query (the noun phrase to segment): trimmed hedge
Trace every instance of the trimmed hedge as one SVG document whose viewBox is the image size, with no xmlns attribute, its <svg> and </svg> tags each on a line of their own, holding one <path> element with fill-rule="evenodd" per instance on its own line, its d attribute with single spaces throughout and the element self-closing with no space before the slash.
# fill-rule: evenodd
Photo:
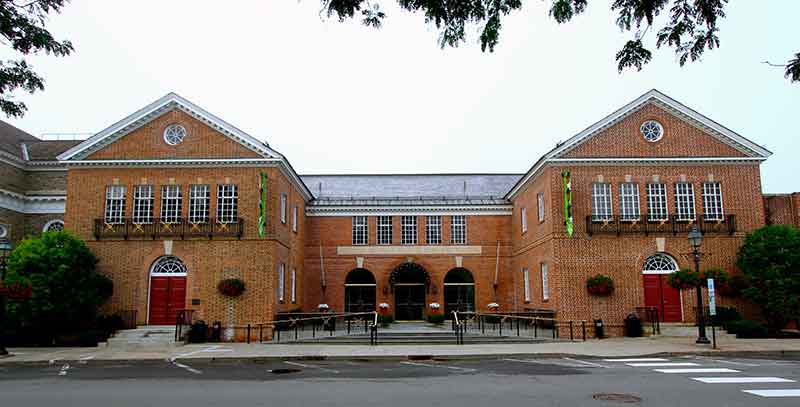
<svg viewBox="0 0 800 407">
<path fill-rule="evenodd" d="M 733 307 L 718 306 L 716 309 L 716 314 L 712 318 L 714 324 L 720 326 L 724 329 L 727 329 L 730 323 L 733 322 L 742 320 L 741 316 L 737 309 Z"/>
<path fill-rule="evenodd" d="M 736 338 L 764 338 L 768 337 L 768 330 L 765 325 L 755 321 L 747 320 L 741 320 L 737 321 L 732 321 L 728 323 L 728 333 L 736 334 Z"/>
</svg>

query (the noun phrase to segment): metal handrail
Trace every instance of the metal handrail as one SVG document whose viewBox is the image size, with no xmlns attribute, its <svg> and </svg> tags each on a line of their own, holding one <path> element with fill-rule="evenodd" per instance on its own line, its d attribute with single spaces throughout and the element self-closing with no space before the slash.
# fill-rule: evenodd
<svg viewBox="0 0 800 407">
<path fill-rule="evenodd" d="M 486 324 L 490 324 L 490 327 L 497 326 L 501 335 L 503 331 L 503 326 L 508 322 L 508 329 L 513 330 L 515 320 L 516 322 L 516 334 L 520 337 L 520 330 L 529 328 L 519 322 L 524 321 L 528 321 L 528 325 L 534 328 L 534 337 L 538 337 L 538 328 L 546 328 L 546 325 L 550 325 L 552 330 L 552 338 L 555 339 L 559 337 L 559 328 L 569 328 L 569 340 L 575 340 L 576 334 L 575 329 L 581 329 L 577 332 L 579 338 L 586 341 L 586 320 L 561 320 L 553 318 L 532 317 L 493 313 L 469 312 L 464 311 L 460 314 L 473 316 L 472 321 L 476 318 L 479 328 L 483 333 L 486 328 Z M 493 322 L 487 322 L 490 318 Z"/>
<path fill-rule="evenodd" d="M 457 344 L 464 345 L 464 338 L 465 326 L 464 322 L 460 321 L 458 315 L 458 311 L 452 311 L 453 319 L 453 328 L 456 338 Z"/>
</svg>

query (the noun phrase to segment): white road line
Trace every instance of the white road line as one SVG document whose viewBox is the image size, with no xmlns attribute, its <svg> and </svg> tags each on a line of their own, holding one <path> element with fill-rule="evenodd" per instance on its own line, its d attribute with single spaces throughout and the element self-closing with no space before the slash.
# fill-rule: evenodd
<svg viewBox="0 0 800 407">
<path fill-rule="evenodd" d="M 297 363 L 299 362 L 284 361 L 283 363 L 291 365 L 309 369 L 316 369 L 336 374 L 340 374 L 340 371 L 332 369 L 325 368 L 317 365 L 309 364 Z"/>
<path fill-rule="evenodd" d="M 690 378 L 693 380 L 710 384 L 730 384 L 753 383 L 783 383 L 796 382 L 793 380 L 776 377 L 702 377 L 700 378 Z"/>
<path fill-rule="evenodd" d="M 475 372 L 477 369 L 459 367 L 457 366 L 453 366 L 438 364 L 430 364 L 415 362 L 411 362 L 405 361 L 400 363 L 402 364 L 416 366 L 428 367 L 439 368 L 445 368 L 453 370 L 468 372 Z"/>
<path fill-rule="evenodd" d="M 611 367 L 600 364 L 586 361 L 585 361 L 565 357 L 562 359 L 578 363 L 583 364 L 588 366 L 604 368 L 609 368 Z"/>
<path fill-rule="evenodd" d="M 721 363 L 744 366 L 755 367 L 760 366 L 759 364 L 749 363 L 738 362 L 725 360 L 716 359 L 706 358 L 708 360 L 720 363 Z"/>
<path fill-rule="evenodd" d="M 574 368 L 583 368 L 587 366 L 585 365 L 573 363 L 564 363 L 559 361 L 549 360 L 542 360 L 524 359 L 520 359 L 506 358 L 502 361 L 507 361 L 521 363 L 536 364 L 552 366 L 558 366 Z"/>
<path fill-rule="evenodd" d="M 732 369 L 724 368 L 688 368 L 684 369 L 654 369 L 654 371 L 662 373 L 740 373 L 740 371 Z"/>
<path fill-rule="evenodd" d="M 659 358 L 625 358 L 623 359 L 603 359 L 603 361 L 608 362 L 632 362 L 630 363 L 639 362 L 667 362 L 668 360 L 669 359 Z"/>
<path fill-rule="evenodd" d="M 772 390 L 742 390 L 743 392 L 763 397 L 800 397 L 800 389 L 776 389 Z"/>
<path fill-rule="evenodd" d="M 70 365 L 68 364 L 64 364 L 60 370 L 58 374 L 60 376 L 66 376 L 69 369 L 70 369 Z"/>
<path fill-rule="evenodd" d="M 89 356 L 86 356 L 80 357 L 78 364 L 87 364 L 89 360 L 96 358 L 92 355 Z"/>
<path fill-rule="evenodd" d="M 633 367 L 669 367 L 690 366 L 701 366 L 697 363 L 689 362 L 657 362 L 655 363 L 627 363 L 626 365 Z"/>
<path fill-rule="evenodd" d="M 172 361 L 172 364 L 180 368 L 182 368 L 192 373 L 197 374 L 202 374 L 202 371 L 198 370 L 186 365 L 182 364 L 178 362 Z"/>
</svg>

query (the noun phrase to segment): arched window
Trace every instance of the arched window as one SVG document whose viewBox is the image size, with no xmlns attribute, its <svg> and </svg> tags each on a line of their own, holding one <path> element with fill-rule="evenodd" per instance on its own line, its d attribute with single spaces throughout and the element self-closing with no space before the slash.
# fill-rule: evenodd
<svg viewBox="0 0 800 407">
<path fill-rule="evenodd" d="M 473 274 L 467 269 L 462 267 L 458 267 L 450 270 L 446 275 L 444 279 L 444 299 L 445 317 L 452 317 L 452 311 L 467 312 L 471 312 L 475 310 L 475 286 Z"/>
<path fill-rule="evenodd" d="M 345 312 L 351 313 L 362 312 L 371 312 L 376 310 L 376 281 L 373 275 L 369 270 L 362 268 L 356 268 L 349 272 L 345 280 Z"/>
<path fill-rule="evenodd" d="M 471 272 L 465 268 L 454 268 L 449 271 L 445 277 L 444 284 L 474 283 L 474 279 Z"/>
<path fill-rule="evenodd" d="M 151 275 L 156 276 L 185 276 L 187 273 L 187 269 L 184 263 L 176 257 L 172 256 L 165 256 L 158 259 L 154 264 L 151 270 Z"/>
<path fill-rule="evenodd" d="M 59 220 L 52 220 L 46 223 L 43 228 L 43 232 L 47 232 L 60 231 L 64 230 L 64 223 L 62 220 L 58 219 Z"/>
<path fill-rule="evenodd" d="M 664 253 L 656 253 L 646 259 L 643 269 L 643 274 L 669 274 L 678 270 L 678 265 L 674 258 Z"/>
<path fill-rule="evenodd" d="M 376 281 L 373 275 L 369 270 L 362 268 L 357 268 L 350 271 L 346 277 L 345 284 L 349 285 L 352 284 L 368 284 L 375 285 Z"/>
</svg>

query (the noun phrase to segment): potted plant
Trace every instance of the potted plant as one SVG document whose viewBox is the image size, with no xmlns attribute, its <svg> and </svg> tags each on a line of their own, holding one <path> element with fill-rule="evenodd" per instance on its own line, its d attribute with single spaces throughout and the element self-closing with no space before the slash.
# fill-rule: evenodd
<svg viewBox="0 0 800 407">
<path fill-rule="evenodd" d="M 322 313 L 326 313 L 328 312 L 330 308 L 328 304 L 324 303 L 320 303 L 317 307 L 319 312 Z"/>
<path fill-rule="evenodd" d="M 441 306 L 438 302 L 433 302 L 429 304 L 430 313 L 429 311 L 427 318 L 428 322 L 436 324 L 441 324 L 444 322 L 445 318 L 444 314 L 441 313 Z"/>
<path fill-rule="evenodd" d="M 217 288 L 220 293 L 225 296 L 232 297 L 237 297 L 243 294 L 245 290 L 245 283 L 241 279 L 235 278 L 231 278 L 229 279 L 224 279 L 219 282 Z"/>
<path fill-rule="evenodd" d="M 487 309 L 488 307 L 489 312 L 494 313 L 498 312 L 500 307 L 498 303 L 494 302 L 487 304 Z"/>
<path fill-rule="evenodd" d="M 701 283 L 701 278 L 700 274 L 692 270 L 688 269 L 681 269 L 669 275 L 667 282 L 671 287 L 681 290 L 685 289 L 689 289 L 697 287 Z"/>
<path fill-rule="evenodd" d="M 390 308 L 389 304 L 384 302 L 385 303 L 380 303 L 378 307 L 379 309 L 378 321 L 382 327 L 386 327 L 393 322 L 393 317 L 390 312 Z"/>
<path fill-rule="evenodd" d="M 589 278 L 586 283 L 587 291 L 592 295 L 603 296 L 607 296 L 613 293 L 614 289 L 614 282 L 610 277 L 600 274 L 594 276 Z"/>
</svg>

